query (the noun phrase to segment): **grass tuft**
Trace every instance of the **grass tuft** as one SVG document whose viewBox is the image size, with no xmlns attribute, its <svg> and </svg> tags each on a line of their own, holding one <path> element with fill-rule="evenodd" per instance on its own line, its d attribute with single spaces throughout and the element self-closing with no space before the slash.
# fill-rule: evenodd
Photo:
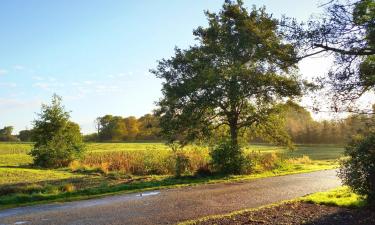
<svg viewBox="0 0 375 225">
<path fill-rule="evenodd" d="M 343 186 L 345 187 L 341 187 L 324 192 L 320 192 L 309 195 L 301 198 L 301 200 L 305 202 L 317 204 L 328 205 L 344 207 L 356 207 L 354 208 L 362 207 L 366 205 L 366 202 L 364 198 L 352 192 L 349 187 Z"/>
</svg>

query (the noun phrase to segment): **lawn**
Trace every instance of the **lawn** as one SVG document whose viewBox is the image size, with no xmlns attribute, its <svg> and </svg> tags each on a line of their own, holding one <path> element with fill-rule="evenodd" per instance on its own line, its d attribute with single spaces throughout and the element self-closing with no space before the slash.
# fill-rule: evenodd
<svg viewBox="0 0 375 225">
<path fill-rule="evenodd" d="M 266 145 L 251 145 L 244 151 L 263 153 L 277 152 L 282 153 L 287 157 L 296 157 L 307 155 L 314 160 L 310 163 L 298 163 L 289 164 L 267 171 L 258 171 L 248 175 L 228 176 L 185 176 L 177 179 L 171 175 L 135 175 L 117 172 L 104 172 L 96 168 L 90 168 L 74 170 L 70 168 L 56 169 L 51 170 L 31 167 L 32 159 L 28 154 L 32 147 L 32 143 L 0 143 L 0 209 L 19 205 L 32 204 L 43 202 L 75 200 L 118 193 L 194 185 L 204 183 L 227 182 L 288 174 L 314 171 L 334 168 L 336 159 L 340 157 L 343 149 L 335 146 L 297 146 L 296 151 L 289 151 L 284 148 Z M 118 153 L 145 157 L 137 160 L 149 161 L 146 167 L 160 167 L 158 161 L 164 160 L 164 156 L 170 154 L 168 147 L 161 143 L 88 143 L 87 148 L 87 156 L 95 155 L 100 157 Z M 203 154 L 208 155 L 208 149 L 195 146 L 189 146 L 186 151 L 194 158 L 201 160 Z M 153 159 L 149 157 L 160 158 Z"/>
</svg>

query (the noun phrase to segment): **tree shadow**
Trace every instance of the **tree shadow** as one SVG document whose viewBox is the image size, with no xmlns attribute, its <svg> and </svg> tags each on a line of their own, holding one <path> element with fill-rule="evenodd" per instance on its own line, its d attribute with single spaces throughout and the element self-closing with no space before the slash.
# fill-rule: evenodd
<svg viewBox="0 0 375 225">
<path fill-rule="evenodd" d="M 0 166 L 0 168 L 12 168 L 27 169 L 41 169 L 43 168 L 38 168 L 32 165 L 24 164 L 25 165 L 20 165 L 14 166 L 12 165 Z"/>
<path fill-rule="evenodd" d="M 375 209 L 373 208 L 366 207 L 364 208 L 357 209 L 345 208 L 340 208 L 337 212 L 327 215 L 318 218 L 312 221 L 303 224 L 308 225 L 375 225 Z"/>
<path fill-rule="evenodd" d="M 51 193 L 59 191 L 63 191 L 64 185 L 68 184 L 73 185 L 78 189 L 85 187 L 89 188 L 90 187 L 94 187 L 100 185 L 105 179 L 96 179 L 93 177 L 78 177 L 76 178 L 72 178 L 56 179 L 46 180 L 34 182 L 21 182 L 17 183 L 7 184 L 0 185 L 0 197 L 8 195 L 17 194 L 32 194 Z"/>
</svg>

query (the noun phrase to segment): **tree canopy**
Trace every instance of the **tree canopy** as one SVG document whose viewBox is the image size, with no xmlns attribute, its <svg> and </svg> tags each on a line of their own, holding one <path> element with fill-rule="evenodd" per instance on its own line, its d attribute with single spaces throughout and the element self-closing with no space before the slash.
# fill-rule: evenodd
<svg viewBox="0 0 375 225">
<path fill-rule="evenodd" d="M 176 48 L 174 57 L 160 61 L 157 68 L 151 71 L 158 77 L 164 80 L 162 89 L 163 97 L 158 103 L 157 113 L 160 117 L 160 126 L 165 137 L 170 141 L 178 141 L 185 143 L 206 136 L 213 130 L 222 126 L 229 127 L 229 136 L 233 145 L 237 145 L 239 132 L 243 129 L 254 127 L 263 127 L 265 135 L 270 134 L 273 138 L 285 143 L 288 137 L 270 132 L 275 130 L 274 123 L 269 123 L 281 109 L 280 104 L 291 98 L 302 95 L 303 86 L 296 73 L 296 51 L 293 45 L 285 43 L 281 35 L 278 31 L 278 21 L 274 19 L 262 8 L 253 8 L 249 11 L 244 7 L 242 1 L 225 1 L 222 10 L 218 13 L 206 12 L 208 27 L 198 27 L 193 33 L 198 43 L 185 50 Z M 268 125 L 273 128 L 267 129 Z"/>
<path fill-rule="evenodd" d="M 289 36 L 289 40 L 297 44 L 299 48 L 306 49 L 299 54 L 299 59 L 322 53 L 333 54 L 335 61 L 328 74 L 328 79 L 323 80 L 325 86 L 330 86 L 333 94 L 333 99 L 337 109 L 341 105 L 346 105 L 351 103 L 366 92 L 375 90 L 375 2 L 372 0 L 350 0 L 346 1 L 332 0 L 323 5 L 324 9 L 324 13 L 320 17 L 311 19 L 304 24 L 299 24 L 294 20 L 287 19 L 283 21 L 284 32 Z"/>
</svg>

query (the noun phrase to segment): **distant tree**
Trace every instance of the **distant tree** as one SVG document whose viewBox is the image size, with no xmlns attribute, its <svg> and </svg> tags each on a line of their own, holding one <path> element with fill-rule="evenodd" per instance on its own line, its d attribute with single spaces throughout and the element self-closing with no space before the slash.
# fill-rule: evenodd
<svg viewBox="0 0 375 225">
<path fill-rule="evenodd" d="M 122 141 L 127 134 L 126 126 L 122 117 L 118 116 L 106 115 L 102 117 L 97 118 L 99 119 L 99 124 L 98 126 L 100 127 L 99 132 L 99 139 L 103 141 Z"/>
<path fill-rule="evenodd" d="M 17 139 L 16 137 L 12 135 L 13 129 L 14 129 L 13 126 L 6 126 L 2 129 L 0 129 L 0 141 L 16 141 Z"/>
<path fill-rule="evenodd" d="M 135 116 L 131 116 L 123 119 L 123 123 L 124 123 L 127 134 L 126 139 L 131 140 L 135 140 L 139 132 L 139 126 L 138 121 Z"/>
<path fill-rule="evenodd" d="M 37 115 L 40 117 L 33 122 L 34 128 L 34 135 L 35 143 L 33 148 L 29 154 L 33 156 L 35 165 L 43 167 L 63 167 L 68 165 L 72 161 L 80 157 L 84 151 L 84 147 L 79 125 L 70 121 L 70 117 L 69 112 L 65 111 L 64 107 L 61 102 L 61 97 L 53 94 L 51 105 L 42 105 L 41 113 Z"/>
<path fill-rule="evenodd" d="M 21 140 L 19 141 L 28 142 L 32 141 L 33 130 L 26 130 L 28 129 L 19 131 L 18 138 Z"/>
<path fill-rule="evenodd" d="M 146 114 L 138 119 L 139 129 L 138 139 L 149 140 L 155 140 L 160 139 L 159 134 L 160 130 L 159 123 L 159 119 L 155 116 L 151 114 Z"/>
<path fill-rule="evenodd" d="M 86 142 L 97 142 L 99 141 L 98 134 L 96 133 L 90 133 L 92 134 L 87 134 L 83 136 L 83 140 Z"/>
<path fill-rule="evenodd" d="M 275 128 L 267 129 L 276 123 L 268 123 L 271 118 L 280 111 L 279 103 L 283 103 L 285 99 L 301 96 L 302 86 L 294 72 L 296 65 L 295 57 L 296 52 L 292 45 L 284 43 L 282 37 L 277 31 L 278 22 L 265 12 L 265 9 L 252 9 L 249 13 L 244 7 L 242 1 L 235 3 L 227 0 L 218 14 L 206 12 L 209 24 L 207 28 L 200 27 L 193 32 L 199 43 L 186 50 L 176 49 L 173 58 L 161 60 L 157 68 L 151 71 L 158 77 L 164 80 L 162 91 L 163 97 L 158 103 L 157 113 L 160 117 L 160 124 L 164 137 L 170 141 L 178 141 L 185 143 L 201 137 L 208 137 L 210 132 L 221 126 L 228 126 L 230 142 L 234 147 L 229 149 L 238 149 L 238 137 L 242 129 L 255 126 L 262 127 L 267 130 L 264 134 L 271 134 L 272 138 L 284 143 L 288 142 L 286 137 L 274 134 Z"/>
</svg>

